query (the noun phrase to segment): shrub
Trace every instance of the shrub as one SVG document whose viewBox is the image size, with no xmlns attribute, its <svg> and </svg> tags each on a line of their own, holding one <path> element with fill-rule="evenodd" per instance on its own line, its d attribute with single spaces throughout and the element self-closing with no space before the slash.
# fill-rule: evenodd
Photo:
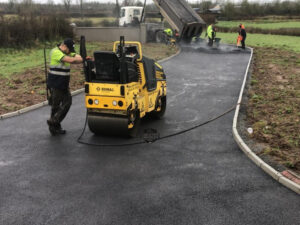
<svg viewBox="0 0 300 225">
<path fill-rule="evenodd" d="M 107 27 L 118 27 L 119 26 L 118 21 L 119 20 L 115 20 L 109 21 L 111 20 L 104 19 L 100 24 L 102 25 L 100 26 Z"/>
<path fill-rule="evenodd" d="M 8 19 L 0 18 L 0 47 L 27 47 L 32 46 L 35 42 L 44 41 L 51 41 L 66 37 L 73 37 L 73 30 L 68 21 L 62 16 L 58 15 L 36 16 L 31 15 L 22 16 L 14 17 Z"/>
<path fill-rule="evenodd" d="M 74 23 L 75 23 L 77 27 L 93 27 L 93 22 L 91 20 L 85 19 L 83 20 L 75 20 Z"/>
</svg>

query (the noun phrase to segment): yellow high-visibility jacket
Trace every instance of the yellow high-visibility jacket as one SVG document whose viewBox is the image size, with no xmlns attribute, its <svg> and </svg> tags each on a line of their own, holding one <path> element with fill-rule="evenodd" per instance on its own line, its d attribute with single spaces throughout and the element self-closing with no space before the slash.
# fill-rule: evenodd
<svg viewBox="0 0 300 225">
<path fill-rule="evenodd" d="M 209 25 L 207 29 L 207 35 L 211 40 L 213 37 L 213 30 L 212 25 Z"/>
<path fill-rule="evenodd" d="M 173 32 L 172 29 L 168 28 L 163 31 L 169 36 L 173 36 Z"/>
</svg>

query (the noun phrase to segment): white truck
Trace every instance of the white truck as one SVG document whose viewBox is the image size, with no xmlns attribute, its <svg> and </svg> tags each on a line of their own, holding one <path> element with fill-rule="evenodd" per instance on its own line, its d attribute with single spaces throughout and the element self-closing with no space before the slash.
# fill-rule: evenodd
<svg viewBox="0 0 300 225">
<path fill-rule="evenodd" d="M 125 7 L 121 7 L 120 11 L 119 26 L 125 26 L 123 27 L 130 25 L 135 25 L 139 24 L 142 18 L 143 7 L 132 6 L 129 6 Z"/>
</svg>

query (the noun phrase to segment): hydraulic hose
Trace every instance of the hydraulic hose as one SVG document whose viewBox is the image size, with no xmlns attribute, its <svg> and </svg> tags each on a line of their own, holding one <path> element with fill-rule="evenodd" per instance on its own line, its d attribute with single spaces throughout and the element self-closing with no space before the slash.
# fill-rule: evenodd
<svg viewBox="0 0 300 225">
<path fill-rule="evenodd" d="M 153 143 L 160 140 L 169 138 L 180 135 L 186 133 L 203 126 L 212 122 L 224 116 L 233 111 L 239 104 L 233 106 L 232 107 L 220 114 L 204 122 L 198 124 L 192 127 L 170 134 L 165 135 L 149 141 L 146 139 L 145 139 L 131 143 L 125 144 L 98 144 L 94 143 L 86 142 L 82 140 L 81 139 L 85 132 L 87 124 L 88 118 L 88 114 L 86 111 L 86 118 L 85 122 L 84 127 L 80 135 L 77 140 L 78 143 L 91 146 L 102 147 L 120 147 L 137 145 L 149 143 Z"/>
</svg>

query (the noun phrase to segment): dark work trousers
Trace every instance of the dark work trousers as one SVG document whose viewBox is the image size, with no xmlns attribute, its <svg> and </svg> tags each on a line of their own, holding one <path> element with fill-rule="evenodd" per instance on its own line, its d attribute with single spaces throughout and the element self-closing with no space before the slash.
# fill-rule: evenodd
<svg viewBox="0 0 300 225">
<path fill-rule="evenodd" d="M 213 45 L 213 44 L 215 37 L 215 32 L 212 33 L 212 38 L 209 38 L 208 46 L 212 47 Z"/>
<path fill-rule="evenodd" d="M 244 36 L 242 41 L 241 39 L 242 48 L 245 49 L 245 42 L 246 38 Z"/>
<path fill-rule="evenodd" d="M 57 122 L 60 127 L 60 124 L 67 114 L 71 106 L 72 102 L 72 97 L 69 89 L 63 90 L 62 90 L 51 88 L 50 91 L 52 100 L 51 113 L 51 120 Z"/>
<path fill-rule="evenodd" d="M 211 46 L 209 47 L 213 46 L 213 39 L 211 38 L 209 38 L 208 46 Z"/>
</svg>

